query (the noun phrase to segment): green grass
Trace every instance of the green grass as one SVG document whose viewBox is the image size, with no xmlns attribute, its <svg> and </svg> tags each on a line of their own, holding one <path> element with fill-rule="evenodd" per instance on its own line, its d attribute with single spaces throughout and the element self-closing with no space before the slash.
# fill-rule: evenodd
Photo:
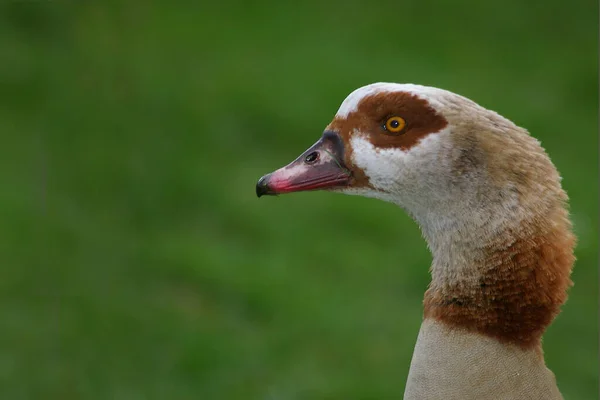
<svg viewBox="0 0 600 400">
<path fill-rule="evenodd" d="M 165 2 L 161 5 L 139 0 L 112 4 L 95 2 L 8 1 L 0 5 L 0 132 L 2 139 L 0 213 L 0 398 L 11 399 L 400 399 L 421 317 L 421 300 L 428 281 L 429 254 L 416 225 L 397 207 L 374 200 L 324 193 L 308 193 L 257 200 L 253 188 L 259 176 L 290 161 L 316 140 L 345 96 L 356 87 L 375 81 L 409 82 L 438 86 L 464 95 L 524 126 L 542 141 L 564 178 L 579 242 L 569 301 L 544 338 L 546 358 L 566 399 L 598 399 L 598 69 L 597 2 L 574 2 L 390 2 L 214 2 L 209 5 Z"/>
</svg>

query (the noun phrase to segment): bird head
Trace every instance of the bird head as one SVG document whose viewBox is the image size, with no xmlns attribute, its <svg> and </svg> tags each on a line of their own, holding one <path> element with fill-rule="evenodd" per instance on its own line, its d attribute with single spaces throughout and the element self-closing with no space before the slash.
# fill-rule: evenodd
<svg viewBox="0 0 600 400">
<path fill-rule="evenodd" d="M 357 89 L 347 96 L 317 142 L 291 163 L 261 178 L 256 187 L 257 196 L 270 195 L 318 189 L 377 198 L 397 204 L 415 218 L 426 235 L 432 230 L 459 229 L 467 224 L 471 230 L 485 225 L 492 230 L 507 220 L 517 221 L 540 212 L 540 203 L 565 200 L 557 171 L 537 140 L 507 119 L 462 96 L 442 89 L 411 84 L 375 83 Z"/>
</svg>

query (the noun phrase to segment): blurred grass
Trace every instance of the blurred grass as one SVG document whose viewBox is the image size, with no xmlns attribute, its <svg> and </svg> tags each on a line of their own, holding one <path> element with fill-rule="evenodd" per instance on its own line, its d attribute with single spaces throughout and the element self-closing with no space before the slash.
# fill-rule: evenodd
<svg viewBox="0 0 600 400">
<path fill-rule="evenodd" d="M 416 225 L 396 207 L 373 200 L 322 193 L 308 193 L 256 201 L 253 188 L 258 176 L 290 161 L 316 140 L 345 96 L 356 87 L 375 81 L 413 82 L 441 87 L 463 94 L 528 128 L 541 141 L 560 170 L 569 194 L 579 245 L 569 302 L 545 337 L 546 358 L 566 399 L 598 399 L 598 67 L 597 2 L 459 2 L 425 1 L 367 3 L 344 1 L 291 3 L 273 2 L 154 3 L 139 0 L 126 2 L 3 1 L 0 5 L 0 130 L 2 138 L 0 213 L 0 398 L 5 399 L 361 399 L 400 398 L 420 322 L 422 296 L 428 282 L 429 255 Z"/>
</svg>

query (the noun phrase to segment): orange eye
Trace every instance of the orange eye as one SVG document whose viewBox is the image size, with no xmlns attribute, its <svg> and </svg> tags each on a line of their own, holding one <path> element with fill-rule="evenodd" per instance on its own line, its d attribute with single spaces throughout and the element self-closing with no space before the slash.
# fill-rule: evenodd
<svg viewBox="0 0 600 400">
<path fill-rule="evenodd" d="M 385 125 L 385 129 L 389 132 L 393 133 L 397 133 L 403 130 L 406 124 L 404 119 L 400 117 L 395 116 L 388 119 Z"/>
</svg>

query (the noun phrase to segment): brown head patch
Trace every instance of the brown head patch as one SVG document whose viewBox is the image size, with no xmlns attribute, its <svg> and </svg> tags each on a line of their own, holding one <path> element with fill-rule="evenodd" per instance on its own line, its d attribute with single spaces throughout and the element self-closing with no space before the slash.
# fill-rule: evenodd
<svg viewBox="0 0 600 400">
<path fill-rule="evenodd" d="M 357 130 L 364 134 L 369 141 L 377 148 L 396 148 L 404 150 L 408 150 L 426 136 L 433 133 L 438 132 L 447 126 L 447 120 L 433 109 L 427 101 L 407 92 L 384 92 L 364 97 L 359 103 L 357 109 L 344 118 L 336 117 L 327 128 L 336 132 L 342 137 L 345 143 L 349 143 L 352 133 Z M 364 173 L 352 163 L 352 149 L 347 146 L 344 162 L 353 170 L 355 186 L 368 186 L 368 181 Z M 397 133 L 391 133 L 384 129 L 387 119 L 394 116 L 402 117 L 406 123 L 404 129 Z"/>
<path fill-rule="evenodd" d="M 433 318 L 450 326 L 494 337 L 502 342 L 515 344 L 525 348 L 531 348 L 539 345 L 542 334 L 560 310 L 567 297 L 566 290 L 571 285 L 570 274 L 574 260 L 573 249 L 576 237 L 570 232 L 570 226 L 562 210 L 555 214 L 546 216 L 552 220 L 552 228 L 543 232 L 533 224 L 523 227 L 522 232 L 531 232 L 527 235 L 521 235 L 509 246 L 501 246 L 497 243 L 490 245 L 485 251 L 486 256 L 480 261 L 482 265 L 490 266 L 482 274 L 477 282 L 453 282 L 446 287 L 427 290 L 424 301 L 424 318 Z"/>
</svg>

